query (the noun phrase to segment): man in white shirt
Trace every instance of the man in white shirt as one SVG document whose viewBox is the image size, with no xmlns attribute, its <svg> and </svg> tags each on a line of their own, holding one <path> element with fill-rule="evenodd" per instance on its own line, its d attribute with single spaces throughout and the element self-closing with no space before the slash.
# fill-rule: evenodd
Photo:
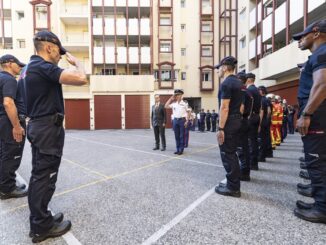
<svg viewBox="0 0 326 245">
<path fill-rule="evenodd" d="M 165 105 L 165 108 L 172 108 L 173 122 L 173 127 L 175 136 L 176 144 L 176 152 L 173 153 L 176 154 L 181 155 L 183 154 L 184 146 L 184 137 L 185 125 L 187 124 L 188 120 L 187 109 L 188 105 L 182 99 L 183 94 L 184 94 L 183 90 L 179 89 L 174 90 L 174 95 L 169 98 Z"/>
</svg>

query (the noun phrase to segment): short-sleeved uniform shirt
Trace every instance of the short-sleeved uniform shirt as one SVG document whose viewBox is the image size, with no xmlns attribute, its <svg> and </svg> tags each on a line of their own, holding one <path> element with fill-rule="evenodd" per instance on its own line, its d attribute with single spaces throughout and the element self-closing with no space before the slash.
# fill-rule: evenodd
<svg viewBox="0 0 326 245">
<path fill-rule="evenodd" d="M 6 112 L 4 107 L 3 102 L 4 97 L 9 97 L 13 99 L 14 100 L 16 100 L 17 88 L 17 82 L 14 76 L 13 76 L 9 73 L 5 71 L 1 71 L 0 74 L 0 116 L 6 115 Z"/>
<path fill-rule="evenodd" d="M 179 102 L 181 103 L 175 102 L 169 105 L 170 108 L 172 108 L 172 112 L 173 118 L 178 118 L 187 117 L 187 112 L 188 104 L 186 103 L 182 100 Z"/>
<path fill-rule="evenodd" d="M 269 104 L 269 102 L 267 98 L 265 97 L 267 96 L 262 96 L 261 98 L 261 102 L 263 113 L 263 119 L 264 121 L 267 117 L 268 110 Z"/>
<path fill-rule="evenodd" d="M 59 81 L 61 74 L 63 70 L 56 65 L 46 61 L 41 57 L 36 55 L 32 55 L 29 63 L 23 70 L 21 76 L 18 83 L 18 90 L 22 95 L 24 99 L 26 111 L 26 115 L 31 118 L 37 118 L 58 113 L 64 114 L 64 104 L 62 90 L 62 86 Z"/>
<path fill-rule="evenodd" d="M 243 117 L 246 118 L 251 114 L 253 105 L 253 98 L 251 94 L 247 89 L 245 86 L 244 84 L 242 87 L 242 93 L 244 97 L 244 103 L 243 101 L 244 107 Z"/>
<path fill-rule="evenodd" d="M 305 64 L 300 76 L 299 82 L 298 97 L 299 104 L 300 108 L 300 112 L 298 115 L 302 114 L 301 113 L 304 109 L 307 104 L 312 86 L 313 86 L 313 72 L 314 72 L 320 69 L 326 68 L 326 43 L 321 45 L 309 56 L 308 60 Z"/>
<path fill-rule="evenodd" d="M 253 84 L 251 85 L 247 87 L 249 88 L 247 88 L 251 95 L 252 95 L 253 99 L 253 113 L 258 114 L 260 113 L 261 105 L 261 96 L 257 87 Z"/>
<path fill-rule="evenodd" d="M 244 100 L 244 96 L 241 90 L 243 85 L 243 83 L 234 75 L 230 75 L 222 82 L 221 87 L 220 93 L 221 99 L 230 99 L 229 110 L 229 115 L 240 114 L 240 107 Z"/>
</svg>

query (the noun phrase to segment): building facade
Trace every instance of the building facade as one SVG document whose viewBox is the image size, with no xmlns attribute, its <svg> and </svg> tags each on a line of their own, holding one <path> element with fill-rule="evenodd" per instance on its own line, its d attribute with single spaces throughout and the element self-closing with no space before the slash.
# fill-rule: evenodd
<svg viewBox="0 0 326 245">
<path fill-rule="evenodd" d="M 297 105 L 297 95 L 299 74 L 299 70 L 297 64 L 305 62 L 310 54 L 309 50 L 304 52 L 299 49 L 297 42 L 293 42 L 292 35 L 301 31 L 308 25 L 315 21 L 326 18 L 326 0 L 249 0 L 247 1 L 239 1 L 238 18 L 239 27 L 238 25 L 239 64 L 238 69 L 245 69 L 256 74 L 257 85 L 264 85 L 268 87 L 268 91 L 279 95 L 287 99 L 289 104 Z"/>
<path fill-rule="evenodd" d="M 80 87 L 64 86 L 64 93 L 66 112 L 65 128 L 88 129 L 125 128 L 150 128 L 150 111 L 154 94 L 160 94 L 164 103 L 172 94 L 174 89 L 179 88 L 184 89 L 184 96 L 190 105 L 197 111 L 202 108 L 212 110 L 217 108 L 217 96 L 219 81 L 213 67 L 225 55 L 237 55 L 237 15 L 238 1 L 234 0 L 220 1 L 206 0 L 53 0 L 0 0 L 0 55 L 7 53 L 13 54 L 26 63 L 34 52 L 32 40 L 34 33 L 40 30 L 51 30 L 59 36 L 65 48 L 82 62 L 89 76 L 90 85 Z M 70 67 L 64 57 L 60 63 L 60 67 Z"/>
</svg>

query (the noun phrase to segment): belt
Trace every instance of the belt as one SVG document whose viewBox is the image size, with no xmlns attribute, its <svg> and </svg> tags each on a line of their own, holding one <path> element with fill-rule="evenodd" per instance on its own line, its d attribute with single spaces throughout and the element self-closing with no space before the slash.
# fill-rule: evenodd
<svg viewBox="0 0 326 245">
<path fill-rule="evenodd" d="M 45 118 L 43 119 L 54 116 L 56 113 L 53 114 L 49 114 L 41 116 L 30 117 L 31 120 L 41 119 Z"/>
<path fill-rule="evenodd" d="M 180 117 L 182 118 L 173 118 L 176 120 L 185 120 L 187 118 L 184 117 Z"/>
<path fill-rule="evenodd" d="M 232 115 L 228 115 L 228 119 L 237 119 L 242 118 L 242 115 L 240 114 L 230 114 Z"/>
</svg>

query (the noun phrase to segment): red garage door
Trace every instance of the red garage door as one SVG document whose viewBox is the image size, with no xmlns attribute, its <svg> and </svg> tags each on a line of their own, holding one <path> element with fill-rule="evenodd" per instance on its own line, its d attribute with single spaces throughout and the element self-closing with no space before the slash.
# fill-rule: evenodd
<svg viewBox="0 0 326 245">
<path fill-rule="evenodd" d="M 65 128 L 68 129 L 90 129 L 90 104 L 88 99 L 66 99 L 65 102 Z"/>
<path fill-rule="evenodd" d="M 95 129 L 121 129 L 121 96 L 119 95 L 96 95 L 95 97 L 94 95 L 95 121 Z"/>
<path fill-rule="evenodd" d="M 126 95 L 125 98 L 125 115 L 126 129 L 145 129 L 150 128 L 150 96 L 148 95 Z"/>
<path fill-rule="evenodd" d="M 172 113 L 172 109 L 166 109 L 167 122 L 166 126 L 167 128 L 171 128 L 172 127 L 171 118 Z M 161 103 L 165 104 L 167 100 L 172 96 L 170 95 L 160 95 L 160 97 Z"/>
</svg>

